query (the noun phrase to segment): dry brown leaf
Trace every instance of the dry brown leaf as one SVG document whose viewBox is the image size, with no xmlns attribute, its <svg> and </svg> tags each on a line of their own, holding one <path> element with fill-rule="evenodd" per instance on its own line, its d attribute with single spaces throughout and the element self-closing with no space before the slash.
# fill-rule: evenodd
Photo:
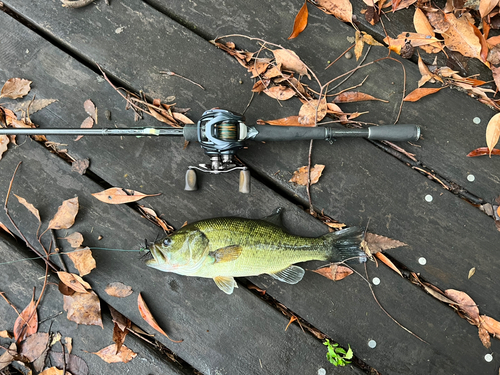
<svg viewBox="0 0 500 375">
<path fill-rule="evenodd" d="M 103 323 L 102 323 L 100 302 L 98 296 L 92 291 L 85 293 L 75 293 L 71 296 L 63 295 L 64 303 L 63 309 L 67 312 L 67 316 L 68 320 L 75 322 L 78 324 L 91 325 L 96 325 L 103 328 Z"/>
<path fill-rule="evenodd" d="M 434 82 L 434 81 L 438 81 L 444 84 L 444 82 L 442 78 L 438 75 L 431 72 L 427 66 L 423 61 L 420 55 L 419 54 L 418 61 L 418 65 L 419 71 L 422 76 L 422 77 L 418 82 L 418 87 L 420 87 L 424 84 L 429 81 Z"/>
<path fill-rule="evenodd" d="M 66 237 L 62 238 L 68 241 L 71 247 L 75 248 L 75 249 L 80 247 L 82 244 L 84 240 L 83 236 L 82 234 L 78 232 L 75 232 L 70 235 Z"/>
<path fill-rule="evenodd" d="M 26 308 L 20 313 L 14 324 L 13 334 L 16 341 L 18 343 L 25 339 L 27 337 L 37 332 L 38 328 L 38 315 L 36 309 L 36 304 L 34 298 L 33 298 Z"/>
<path fill-rule="evenodd" d="M 303 125 L 299 123 L 299 116 L 290 116 L 284 118 L 273 120 L 257 120 L 258 125 L 259 124 L 265 124 L 277 126 L 303 126 Z"/>
<path fill-rule="evenodd" d="M 85 361 L 81 358 L 73 354 L 66 353 L 63 357 L 63 352 L 55 352 L 52 349 L 49 354 L 50 354 L 50 359 L 52 364 L 56 366 L 61 368 L 65 366 L 68 371 L 75 375 L 88 375 L 89 371 L 88 367 Z"/>
<path fill-rule="evenodd" d="M 291 34 L 288 38 L 289 40 L 295 38 L 306 28 L 308 21 L 308 15 L 307 0 L 305 0 L 303 5 L 297 14 L 294 21 L 293 30 Z"/>
<path fill-rule="evenodd" d="M 8 233 L 13 237 L 15 238 L 15 237 L 12 233 L 4 224 L 0 222 L 0 228 L 4 230 L 4 231 Z"/>
<path fill-rule="evenodd" d="M 112 344 L 104 348 L 97 352 L 92 353 L 97 355 L 107 363 L 126 363 L 130 361 L 138 355 L 124 345 L 120 349 L 117 354 L 116 344 Z"/>
<path fill-rule="evenodd" d="M 80 160 L 77 160 L 73 161 L 71 169 L 71 171 L 74 171 L 80 174 L 81 175 L 85 174 L 85 173 L 88 168 L 89 167 L 90 163 L 89 159 L 84 159 Z"/>
<path fill-rule="evenodd" d="M 10 365 L 15 359 L 15 357 L 17 354 L 17 347 L 16 343 L 11 343 L 9 347 L 0 357 L 0 371 L 4 369 Z"/>
<path fill-rule="evenodd" d="M 467 57 L 474 57 L 480 59 L 481 49 L 481 45 L 479 40 L 475 33 L 471 23 L 464 17 L 457 19 L 452 12 L 444 15 L 445 19 L 450 25 L 447 31 L 443 35 L 445 46 L 451 50 L 456 51 Z"/>
<path fill-rule="evenodd" d="M 194 123 L 190 118 L 183 114 L 178 112 L 172 112 L 172 117 L 173 115 L 174 119 L 180 122 L 185 125 L 186 124 L 194 124 Z"/>
<path fill-rule="evenodd" d="M 60 280 L 67 286 L 75 291 L 83 294 L 88 293 L 91 288 L 90 284 L 86 282 L 79 276 L 75 274 L 62 271 L 57 272 L 57 273 Z"/>
<path fill-rule="evenodd" d="M 16 99 L 21 98 L 28 94 L 31 89 L 30 85 L 33 82 L 25 79 L 17 78 L 11 78 L 5 83 L 0 92 L 0 98 L 5 98 Z"/>
<path fill-rule="evenodd" d="M 71 337 L 65 337 L 64 339 L 67 353 L 70 354 L 71 354 L 73 346 L 73 342 Z"/>
<path fill-rule="evenodd" d="M 1 332 L 0 330 L 0 338 L 6 338 L 10 339 L 14 337 L 13 336 L 10 332 L 6 330 L 2 330 Z"/>
<path fill-rule="evenodd" d="M 17 199 L 18 199 L 19 203 L 20 203 L 24 206 L 37 218 L 40 223 L 41 221 L 41 220 L 39 212 L 34 206 L 26 201 L 27 200 L 14 194 Z"/>
<path fill-rule="evenodd" d="M 92 128 L 94 124 L 94 119 L 91 117 L 87 117 L 82 123 L 80 126 L 80 128 Z M 75 141 L 79 141 L 83 136 L 84 135 L 80 135 L 75 138 Z"/>
<path fill-rule="evenodd" d="M 48 229 L 68 229 L 74 224 L 76 216 L 78 212 L 79 207 L 78 196 L 64 201 L 59 207 L 57 212 L 53 218 L 49 223 Z"/>
<path fill-rule="evenodd" d="M 325 13 L 333 15 L 337 18 L 345 22 L 352 22 L 353 10 L 351 2 L 348 0 L 318 0 L 314 3 L 321 8 Z"/>
<path fill-rule="evenodd" d="M 58 368 L 54 366 L 49 368 L 48 368 L 38 374 L 41 375 L 62 375 L 66 374 L 67 375 L 71 375 L 71 373 L 67 371 L 63 371 L 62 369 L 58 369 Z"/>
<path fill-rule="evenodd" d="M 303 104 L 300 109 L 299 112 L 298 120 L 301 125 L 308 126 L 314 126 L 326 116 L 327 110 L 327 104 L 326 99 L 324 96 L 320 101 L 316 99 L 310 100 Z"/>
<path fill-rule="evenodd" d="M 451 289 L 447 289 L 445 292 L 445 296 L 456 302 L 468 318 L 477 325 L 479 324 L 479 310 L 476 304 L 469 295 L 461 291 Z"/>
<path fill-rule="evenodd" d="M 4 152 L 7 151 L 8 147 L 8 145 L 10 142 L 10 138 L 6 135 L 0 135 L 0 159 L 1 161 Z"/>
<path fill-rule="evenodd" d="M 135 202 L 146 197 L 157 196 L 162 193 L 148 195 L 137 191 L 116 187 L 114 187 L 97 193 L 91 194 L 96 198 L 102 202 L 110 204 L 121 204 Z"/>
<path fill-rule="evenodd" d="M 120 282 L 115 282 L 108 284 L 108 285 L 105 289 L 106 293 L 111 296 L 115 297 L 122 298 L 126 297 L 132 294 L 133 291 L 131 287 L 124 284 Z"/>
<path fill-rule="evenodd" d="M 389 102 L 386 100 L 380 99 L 375 97 L 371 95 L 360 92 L 351 91 L 347 91 L 342 93 L 341 93 L 334 98 L 333 102 L 336 103 L 349 103 L 363 101 L 376 101 Z"/>
<path fill-rule="evenodd" d="M 301 76 L 306 75 L 310 80 L 311 78 L 308 72 L 307 67 L 299 58 L 294 51 L 287 49 L 278 49 L 272 51 L 276 60 L 276 65 L 281 65 L 282 70 L 297 72 Z"/>
<path fill-rule="evenodd" d="M 368 246 L 371 254 L 376 254 L 376 253 L 395 248 L 404 246 L 408 245 L 400 241 L 396 240 L 383 236 L 371 233 L 366 233 L 364 241 Z"/>
<path fill-rule="evenodd" d="M 481 147 L 472 151 L 468 154 L 465 156 L 469 157 L 473 157 L 489 155 L 490 153 L 488 147 Z M 491 155 L 500 155 L 500 149 L 498 149 L 494 148 L 491 152 Z"/>
<path fill-rule="evenodd" d="M 441 87 L 437 88 L 418 88 L 413 91 L 406 96 L 403 100 L 403 101 L 410 102 L 415 102 L 426 96 L 433 94 L 443 89 L 445 87 Z"/>
<path fill-rule="evenodd" d="M 92 101 L 92 100 L 89 99 L 84 102 L 84 108 L 86 112 L 93 120 L 97 125 L 98 120 L 97 113 L 97 109 L 95 105 Z"/>
<path fill-rule="evenodd" d="M 338 117 L 341 121 L 341 124 L 345 124 L 348 122 L 348 118 L 346 113 L 344 113 L 340 107 L 337 104 L 333 103 L 328 103 L 327 106 L 328 113 L 333 114 Z"/>
<path fill-rule="evenodd" d="M 496 145 L 497 144 L 500 137 L 500 113 L 495 115 L 490 119 L 490 120 L 487 126 L 486 133 L 486 141 L 489 152 L 489 156 L 491 157 L 491 153 L 493 149 Z"/>
<path fill-rule="evenodd" d="M 72 261 L 75 267 L 78 271 L 80 276 L 84 276 L 88 274 L 95 268 L 96 268 L 96 264 L 95 260 L 92 255 L 91 249 L 87 247 L 82 249 L 78 249 L 72 252 L 66 253 Z"/>
<path fill-rule="evenodd" d="M 131 320 L 122 315 L 122 314 L 109 305 L 108 306 L 114 323 L 113 334 L 113 340 L 116 345 L 116 353 L 119 352 L 132 325 Z"/>
<path fill-rule="evenodd" d="M 304 166 L 293 172 L 292 178 L 288 181 L 301 185 L 306 186 L 308 178 L 308 166 Z M 311 170 L 310 177 L 311 181 L 311 185 L 317 183 L 319 180 L 325 167 L 324 165 L 316 164 Z"/>
<path fill-rule="evenodd" d="M 253 61 L 249 64 L 248 71 L 252 74 L 251 78 L 255 78 L 258 77 L 264 73 L 270 65 L 271 59 L 267 58 L 258 58 L 260 59 L 251 60 Z"/>
<path fill-rule="evenodd" d="M 141 294 L 142 293 L 139 293 L 138 298 L 138 308 L 141 315 L 144 320 L 153 328 L 160 333 L 167 337 L 170 341 L 178 343 L 184 341 L 182 340 L 178 341 L 174 340 L 171 339 L 160 327 L 152 315 Z"/>
<path fill-rule="evenodd" d="M 316 273 L 317 273 L 329 279 L 334 281 L 338 281 L 343 279 L 353 273 L 353 271 L 349 268 L 348 267 L 336 264 L 331 264 L 331 265 L 319 268 L 315 270 L 312 271 Z"/>
<path fill-rule="evenodd" d="M 491 346 L 490 336 L 487 330 L 484 328 L 480 326 L 478 330 L 479 337 L 481 341 L 486 348 L 490 348 Z"/>
<path fill-rule="evenodd" d="M 279 86 L 274 86 L 263 91 L 264 93 L 272 98 L 283 101 L 292 98 L 297 93 L 292 88 L 281 85 L 277 85 Z"/>
<path fill-rule="evenodd" d="M 473 267 L 469 270 L 468 275 L 468 279 L 469 279 L 475 274 L 476 270 L 476 269 L 477 268 Z"/>
<path fill-rule="evenodd" d="M 29 109 L 29 113 L 30 115 L 35 113 L 53 103 L 59 100 L 55 99 L 36 99 L 32 101 L 27 101 L 19 104 L 15 109 L 17 111 L 21 111 L 28 112 L 28 108 Z"/>
<path fill-rule="evenodd" d="M 39 332 L 41 333 L 36 333 L 31 335 L 24 340 L 20 345 L 20 349 L 19 353 L 29 359 L 30 362 L 34 362 L 38 358 L 44 353 L 48 346 L 50 337 L 48 333 Z"/>
<path fill-rule="evenodd" d="M 400 270 L 395 266 L 393 262 L 382 253 L 381 252 L 377 252 L 376 254 L 375 252 L 375 257 L 376 257 L 383 263 L 397 273 L 402 277 L 404 277 L 403 276 Z"/>
<path fill-rule="evenodd" d="M 480 320 L 481 320 L 480 324 L 480 328 L 483 328 L 487 330 L 487 332 L 495 337 L 500 339 L 500 322 L 492 318 L 485 315 L 481 315 Z"/>
<path fill-rule="evenodd" d="M 440 41 L 434 37 L 425 34 L 405 32 L 407 33 L 400 33 L 396 39 L 388 37 L 384 38 L 384 42 L 388 45 L 390 50 L 396 53 L 401 54 L 405 47 L 407 47 L 408 43 L 413 47 L 418 47 L 435 43 Z"/>
<path fill-rule="evenodd" d="M 498 0 L 480 0 L 479 3 L 479 10 L 481 18 L 483 18 L 490 14 L 493 9 L 499 4 Z"/>
<path fill-rule="evenodd" d="M 413 21 L 416 32 L 420 34 L 428 35 L 432 37 L 436 37 L 435 36 L 434 30 L 425 14 L 421 9 L 417 7 L 415 11 Z M 430 53 L 436 53 L 440 52 L 443 48 L 442 44 L 440 42 L 437 42 L 427 45 L 420 46 L 425 52 Z"/>
</svg>

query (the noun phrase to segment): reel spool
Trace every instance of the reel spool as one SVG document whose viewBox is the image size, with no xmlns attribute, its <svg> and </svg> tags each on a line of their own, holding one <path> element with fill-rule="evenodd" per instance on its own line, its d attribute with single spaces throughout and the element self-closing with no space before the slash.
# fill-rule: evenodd
<svg viewBox="0 0 500 375">
<path fill-rule="evenodd" d="M 197 166 L 189 166 L 186 173 L 184 190 L 189 191 L 193 191 L 197 190 L 197 178 L 195 170 L 206 173 L 215 174 L 225 173 L 240 170 L 239 192 L 244 193 L 250 193 L 250 173 L 248 169 L 240 163 L 232 159 L 237 151 L 244 147 L 244 141 L 248 135 L 248 128 L 244 122 L 244 117 L 235 113 L 226 110 L 218 109 L 212 109 L 205 112 L 197 123 L 196 126 L 197 139 L 204 151 L 211 159 L 211 164 L 200 164 Z"/>
</svg>

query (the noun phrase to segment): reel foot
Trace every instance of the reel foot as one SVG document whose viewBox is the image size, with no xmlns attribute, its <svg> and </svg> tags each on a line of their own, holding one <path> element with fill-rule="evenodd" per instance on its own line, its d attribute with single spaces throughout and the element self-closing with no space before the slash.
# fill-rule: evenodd
<svg viewBox="0 0 500 375">
<path fill-rule="evenodd" d="M 197 177 L 196 172 L 192 169 L 188 169 L 185 176 L 185 186 L 184 190 L 187 191 L 194 191 L 198 190 L 197 183 Z"/>
</svg>

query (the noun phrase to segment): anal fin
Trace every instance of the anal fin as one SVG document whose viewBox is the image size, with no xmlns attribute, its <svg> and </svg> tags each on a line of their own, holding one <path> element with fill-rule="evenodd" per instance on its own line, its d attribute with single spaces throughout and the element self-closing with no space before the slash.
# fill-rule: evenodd
<svg viewBox="0 0 500 375">
<path fill-rule="evenodd" d="M 302 280 L 306 270 L 298 266 L 292 265 L 284 269 L 275 273 L 269 273 L 269 275 L 278 280 L 290 284 L 295 284 Z"/>
<path fill-rule="evenodd" d="M 213 278 L 214 281 L 219 288 L 220 289 L 227 294 L 232 294 L 234 289 L 238 287 L 236 282 L 234 278 L 232 277 L 231 277 L 218 276 Z"/>
</svg>

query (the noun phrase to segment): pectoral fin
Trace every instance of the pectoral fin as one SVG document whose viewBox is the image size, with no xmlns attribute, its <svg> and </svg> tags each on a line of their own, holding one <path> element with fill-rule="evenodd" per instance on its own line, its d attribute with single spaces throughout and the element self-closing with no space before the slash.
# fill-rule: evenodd
<svg viewBox="0 0 500 375">
<path fill-rule="evenodd" d="M 218 276 L 212 279 L 214 280 L 214 281 L 219 288 L 220 289 L 227 294 L 232 294 L 234 289 L 238 287 L 236 282 L 233 277 L 228 277 Z"/>
<path fill-rule="evenodd" d="M 209 252 L 209 255 L 214 258 L 214 263 L 217 263 L 233 261 L 235 260 L 240 256 L 242 251 L 242 247 L 238 245 L 232 245 L 221 248 L 220 248 L 214 251 Z"/>
<path fill-rule="evenodd" d="M 305 273 L 304 269 L 298 266 L 293 265 L 289 266 L 289 267 L 275 273 L 269 273 L 269 275 L 278 280 L 287 283 L 291 284 L 295 284 L 302 280 Z"/>
</svg>

